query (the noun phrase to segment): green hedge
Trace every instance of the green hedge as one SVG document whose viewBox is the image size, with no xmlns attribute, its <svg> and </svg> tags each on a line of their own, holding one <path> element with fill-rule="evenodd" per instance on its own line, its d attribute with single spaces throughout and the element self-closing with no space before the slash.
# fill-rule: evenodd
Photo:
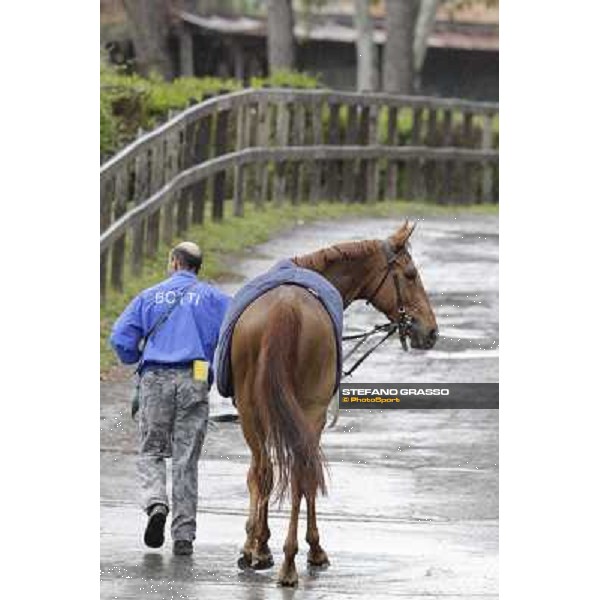
<svg viewBox="0 0 600 600">
<path fill-rule="evenodd" d="M 104 160 L 135 139 L 139 130 L 150 130 L 168 119 L 169 111 L 180 111 L 187 107 L 192 100 L 201 101 L 205 96 L 241 89 L 242 85 L 240 81 L 233 79 L 183 77 L 168 83 L 157 76 L 145 78 L 135 74 L 127 74 L 124 70 L 101 61 L 100 116 L 100 147 L 101 159 Z M 277 87 L 314 88 L 320 86 L 319 79 L 303 73 L 281 71 L 268 78 L 252 78 L 251 83 L 252 87 Z"/>
</svg>

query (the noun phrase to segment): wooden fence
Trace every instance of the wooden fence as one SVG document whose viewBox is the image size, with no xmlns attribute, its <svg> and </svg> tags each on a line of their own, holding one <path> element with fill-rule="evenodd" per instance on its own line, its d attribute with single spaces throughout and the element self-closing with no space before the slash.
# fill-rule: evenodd
<svg viewBox="0 0 600 600">
<path fill-rule="evenodd" d="M 498 166 L 497 104 L 422 97 L 345 93 L 317 90 L 261 89 L 229 93 L 193 105 L 150 133 L 144 135 L 101 166 L 100 243 L 102 300 L 108 286 L 122 291 L 125 274 L 140 275 L 144 257 L 154 257 L 161 240 L 167 244 L 185 232 L 190 225 L 203 223 L 209 207 L 212 220 L 222 220 L 226 199 L 233 203 L 233 214 L 242 217 L 246 201 L 256 205 L 327 201 L 354 202 L 375 202 L 387 199 L 426 199 L 440 203 L 498 202 Z"/>
</svg>

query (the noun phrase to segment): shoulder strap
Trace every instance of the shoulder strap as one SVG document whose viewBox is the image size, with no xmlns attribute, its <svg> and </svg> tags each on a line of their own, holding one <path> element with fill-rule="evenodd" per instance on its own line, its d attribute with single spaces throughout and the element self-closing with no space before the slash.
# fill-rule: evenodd
<svg viewBox="0 0 600 600">
<path fill-rule="evenodd" d="M 160 316 L 142 340 L 140 350 L 140 359 L 135 373 L 139 372 L 142 363 L 143 353 L 149 340 L 164 322 L 165 323 L 170 316 L 174 311 L 176 307 L 180 305 L 182 300 L 186 293 L 190 291 L 198 282 L 196 281 L 183 290 L 173 304 L 163 313 Z"/>
</svg>

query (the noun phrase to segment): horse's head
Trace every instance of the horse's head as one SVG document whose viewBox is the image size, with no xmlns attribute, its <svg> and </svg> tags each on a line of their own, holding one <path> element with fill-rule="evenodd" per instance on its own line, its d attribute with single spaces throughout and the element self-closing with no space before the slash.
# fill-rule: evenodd
<svg viewBox="0 0 600 600">
<path fill-rule="evenodd" d="M 409 252 L 408 241 L 416 225 L 410 225 L 407 220 L 394 234 L 381 243 L 381 252 L 377 253 L 372 275 L 364 292 L 367 300 L 394 322 L 399 324 L 401 331 L 409 337 L 413 348 L 430 349 L 434 346 L 438 336 L 437 323 L 421 278 Z"/>
</svg>

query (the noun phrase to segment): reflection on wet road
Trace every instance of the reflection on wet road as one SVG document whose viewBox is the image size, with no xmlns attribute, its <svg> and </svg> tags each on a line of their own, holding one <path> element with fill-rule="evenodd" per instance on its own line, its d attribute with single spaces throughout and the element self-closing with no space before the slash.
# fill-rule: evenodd
<svg viewBox="0 0 600 600">
<path fill-rule="evenodd" d="M 325 432 L 322 443 L 330 465 L 330 495 L 318 501 L 320 536 L 332 562 L 329 570 L 311 573 L 304 565 L 307 548 L 303 541 L 305 521 L 301 521 L 297 562 L 301 584 L 297 591 L 278 589 L 275 584 L 288 517 L 287 506 L 272 508 L 270 525 L 277 568 L 257 573 L 239 573 L 235 562 L 244 537 L 247 500 L 245 480 L 249 456 L 238 425 L 225 423 L 209 433 L 200 467 L 201 490 L 198 538 L 193 557 L 173 557 L 169 538 L 162 551 L 147 551 L 140 538 L 146 519 L 137 504 L 135 472 L 135 429 L 128 415 L 129 381 L 102 383 L 101 428 L 101 570 L 102 598 L 211 598 L 252 599 L 291 598 L 492 598 L 498 595 L 498 410 L 343 411 L 335 429 Z M 496 216 L 425 217 L 412 236 L 412 252 L 435 310 L 441 336 L 434 350 L 403 352 L 397 340 L 386 343 L 355 372 L 354 381 L 451 382 L 498 382 L 498 225 Z M 301 227 L 255 249 L 231 267 L 245 278 L 263 272 L 281 257 L 305 253 L 341 240 L 383 238 L 398 225 L 389 220 L 373 220 L 325 222 Z M 346 331 L 355 333 L 385 320 L 362 302 L 351 306 L 345 314 Z M 230 403 L 212 392 L 212 413 L 231 411 Z M 233 292 L 240 283 L 222 286 Z"/>
</svg>

